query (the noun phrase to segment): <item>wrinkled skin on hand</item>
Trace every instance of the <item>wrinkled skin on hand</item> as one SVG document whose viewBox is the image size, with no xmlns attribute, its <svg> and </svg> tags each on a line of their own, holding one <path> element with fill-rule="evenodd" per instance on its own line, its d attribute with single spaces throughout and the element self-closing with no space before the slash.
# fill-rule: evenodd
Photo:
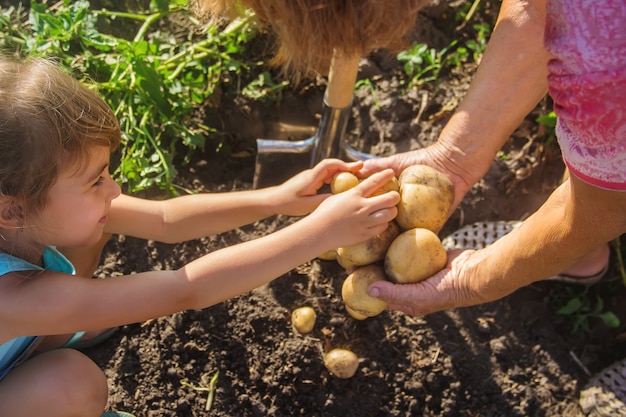
<svg viewBox="0 0 626 417">
<path fill-rule="evenodd" d="M 452 213 L 460 203 L 467 192 L 473 185 L 484 173 L 481 169 L 474 173 L 465 171 L 460 164 L 455 163 L 444 143 L 441 141 L 426 148 L 408 152 L 401 153 L 387 157 L 371 159 L 364 161 L 363 168 L 358 171 L 358 176 L 363 177 L 367 177 L 374 173 L 387 168 L 393 169 L 397 177 L 407 167 L 418 164 L 430 166 L 448 177 L 454 185 L 455 191 L 455 198 L 449 213 Z M 472 166 L 476 167 L 479 165 L 463 164 L 466 166 Z"/>
<path fill-rule="evenodd" d="M 480 289 L 472 285 L 480 281 L 473 274 L 473 266 L 479 261 L 472 258 L 477 252 L 472 250 L 448 252 L 448 263 L 444 269 L 424 281 L 418 283 L 398 285 L 385 281 L 380 281 L 373 284 L 368 288 L 368 294 L 387 302 L 389 309 L 398 310 L 413 316 L 424 316 L 435 312 L 448 310 L 456 308 L 480 304 L 491 300 L 485 299 Z"/>
</svg>

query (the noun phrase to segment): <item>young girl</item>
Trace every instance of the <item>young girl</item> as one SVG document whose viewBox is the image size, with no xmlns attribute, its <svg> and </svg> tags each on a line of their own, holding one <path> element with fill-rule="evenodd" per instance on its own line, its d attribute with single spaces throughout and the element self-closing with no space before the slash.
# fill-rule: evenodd
<svg viewBox="0 0 626 417">
<path fill-rule="evenodd" d="M 113 113 L 101 98 L 51 62 L 41 59 L 18 61 L 0 57 L 0 244 L 0 416 L 101 416 L 107 401 L 106 378 L 97 365 L 79 351 L 65 347 L 84 343 L 108 328 L 142 321 L 184 310 L 204 308 L 249 291 L 334 248 L 357 243 L 383 231 L 396 214 L 397 192 L 369 197 L 394 175 L 391 169 L 372 176 L 353 189 L 337 195 L 317 194 L 318 189 L 340 171 L 358 171 L 363 164 L 326 160 L 281 185 L 259 190 L 185 196 L 163 201 L 150 201 L 120 194 L 120 188 L 109 175 L 109 154 L 120 144 L 120 131 Z M 154 271 L 105 279 L 91 279 L 103 245 L 112 233 L 172 243 L 226 231 L 278 213 L 299 216 L 312 212 L 307 217 L 270 235 L 207 254 L 177 270 Z"/>
</svg>

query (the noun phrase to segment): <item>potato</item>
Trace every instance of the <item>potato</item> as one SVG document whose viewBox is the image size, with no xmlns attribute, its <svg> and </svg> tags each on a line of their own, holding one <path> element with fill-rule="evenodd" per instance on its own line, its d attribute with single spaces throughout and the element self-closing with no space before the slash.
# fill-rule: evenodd
<svg viewBox="0 0 626 417">
<path fill-rule="evenodd" d="M 331 261 L 336 260 L 337 256 L 337 250 L 335 249 L 331 249 L 333 250 L 329 250 L 319 255 L 317 258 L 323 260 L 327 261 Z"/>
<path fill-rule="evenodd" d="M 359 362 L 356 354 L 348 349 L 336 348 L 325 354 L 324 362 L 327 369 L 334 376 L 345 379 L 353 377 L 357 371 Z"/>
<path fill-rule="evenodd" d="M 351 263 L 346 259 L 342 258 L 339 256 L 337 256 L 336 259 L 337 263 L 347 271 L 348 271 L 348 273 L 352 271 L 356 266 Z"/>
<path fill-rule="evenodd" d="M 384 262 L 384 270 L 386 275 L 391 281 L 402 284 L 419 282 L 439 271 L 446 265 L 447 259 L 447 253 L 440 240 L 436 234 L 428 229 L 420 228 L 415 228 L 402 233 L 393 241 L 388 250 Z"/>
<path fill-rule="evenodd" d="M 403 170 L 398 179 L 401 199 L 398 205 L 398 213 L 396 220 L 403 231 L 415 228 L 426 228 L 436 233 L 444 224 L 447 219 L 448 212 L 454 200 L 454 186 L 448 178 L 433 168 L 423 165 L 414 165 Z"/>
<path fill-rule="evenodd" d="M 400 232 L 398 225 L 394 222 L 390 222 L 385 231 L 364 241 L 354 245 L 337 248 L 337 261 L 348 270 L 356 266 L 368 265 L 384 259 L 386 251 L 393 240 Z"/>
<path fill-rule="evenodd" d="M 366 315 L 361 314 L 352 309 L 346 305 L 345 304 L 345 308 L 349 315 L 353 318 L 357 320 L 364 320 L 368 318 L 368 316 Z"/>
<path fill-rule="evenodd" d="M 352 317 L 360 320 L 380 314 L 387 306 L 386 302 L 367 295 L 367 289 L 372 283 L 386 279 L 385 273 L 382 266 L 376 264 L 375 264 L 360 267 L 353 271 L 344 281 L 342 288 L 342 298 L 346 306 L 346 309 Z"/>
<path fill-rule="evenodd" d="M 386 193 L 390 191 L 399 191 L 399 183 L 397 178 L 395 176 L 391 179 L 373 193 L 372 196 L 380 195 Z"/>
<path fill-rule="evenodd" d="M 294 309 L 291 316 L 292 325 L 299 333 L 304 334 L 310 333 L 313 329 L 315 325 L 316 321 L 316 312 L 312 307 L 306 306 L 305 306 Z"/>
<path fill-rule="evenodd" d="M 340 172 L 334 175 L 331 181 L 330 186 L 332 194 L 337 194 L 348 190 L 354 187 L 359 184 L 359 180 L 354 173 L 347 171 L 349 172 Z"/>
</svg>

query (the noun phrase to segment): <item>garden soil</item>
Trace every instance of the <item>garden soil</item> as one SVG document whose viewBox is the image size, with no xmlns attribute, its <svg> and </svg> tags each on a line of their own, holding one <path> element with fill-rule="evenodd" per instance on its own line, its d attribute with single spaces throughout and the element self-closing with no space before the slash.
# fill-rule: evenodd
<svg viewBox="0 0 626 417">
<path fill-rule="evenodd" d="M 609 329 L 594 313 L 597 306 L 600 312 L 612 311 L 625 323 L 624 294 L 614 253 L 610 272 L 601 283 L 588 289 L 554 282 L 540 282 L 521 289 L 503 299 L 483 305 L 415 317 L 391 310 L 360 322 L 347 315 L 339 291 L 347 273 L 333 261 L 313 260 L 261 287 L 201 311 L 187 311 L 141 323 L 126 325 L 102 345 L 84 351 L 103 368 L 109 383 L 109 408 L 131 412 L 140 417 L 259 416 L 363 417 L 398 416 L 579 416 L 578 395 L 591 375 L 626 354 L 624 326 Z M 353 147 L 378 156 L 419 148 L 433 142 L 466 91 L 476 66 L 469 64 L 441 74 L 438 82 L 409 87 L 402 76 L 402 66 L 393 54 L 379 50 L 363 61 L 358 78 L 369 81 L 356 90 L 346 137 Z M 256 138 L 302 139 L 315 132 L 321 111 L 325 78 L 318 77 L 285 89 L 277 102 L 258 102 L 236 94 L 223 94 L 203 110 L 204 117 L 228 136 L 229 152 L 215 152 L 212 148 L 193 154 L 190 161 L 180 165 L 176 182 L 197 192 L 227 192 L 252 189 Z M 441 231 L 441 236 L 473 221 L 521 219 L 534 211 L 558 184 L 563 167 L 557 146 L 546 140 L 544 129 L 534 119 L 550 109 L 546 98 L 516 130 L 482 181 L 475 185 Z M 278 231 L 298 219 L 276 216 L 217 235 L 175 245 L 115 236 L 106 247 L 97 277 L 178 268 L 201 255 Z M 414 37 L 435 47 L 443 47 L 472 27 L 459 30 L 445 23 L 454 5 L 444 4 L 426 9 L 419 17 Z M 359 357 L 359 367 L 354 377 L 342 380 L 328 373 L 323 360 L 324 353 L 339 347 L 350 349 Z M 312 333 L 301 335 L 291 327 L 290 316 L 295 307 L 313 306 L 318 316 Z M 589 309 L 575 314 L 558 314 L 558 309 L 575 297 L 591 304 Z M 489 4 L 476 19 L 493 19 L 497 11 Z M 208 402 L 210 381 L 216 375 L 212 400 Z"/>
</svg>

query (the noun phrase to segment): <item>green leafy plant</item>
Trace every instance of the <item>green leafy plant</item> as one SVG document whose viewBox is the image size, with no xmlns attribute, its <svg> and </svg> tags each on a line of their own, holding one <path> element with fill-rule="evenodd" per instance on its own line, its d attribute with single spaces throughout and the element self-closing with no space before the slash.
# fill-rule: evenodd
<svg viewBox="0 0 626 417">
<path fill-rule="evenodd" d="M 541 115 L 536 119 L 537 123 L 544 126 L 545 135 L 546 139 L 546 144 L 553 144 L 556 140 L 556 129 L 557 117 L 554 111 L 549 112 L 549 113 Z"/>
<path fill-rule="evenodd" d="M 552 303 L 555 305 L 560 305 L 556 312 L 571 324 L 571 334 L 589 333 L 592 319 L 600 319 L 607 327 L 616 328 L 621 324 L 619 319 L 612 311 L 605 311 L 604 302 L 602 298 L 596 294 L 594 296 L 590 294 L 590 287 L 585 287 L 563 286 L 558 291 L 554 291 L 552 295 Z"/>
<path fill-rule="evenodd" d="M 219 371 L 217 371 L 209 381 L 207 374 L 202 375 L 200 384 L 197 385 L 184 380 L 181 381 L 181 385 L 188 387 L 196 391 L 202 391 L 207 392 L 207 400 L 205 408 L 205 411 L 210 411 L 214 402 L 216 385 L 219 375 Z"/>
<path fill-rule="evenodd" d="M 204 124 L 195 112 L 216 90 L 234 79 L 241 82 L 242 76 L 263 63 L 252 63 L 243 58 L 246 46 L 256 35 L 257 31 L 251 14 L 222 27 L 203 25 L 187 12 L 185 0 L 151 0 L 149 10 L 136 13 L 92 8 L 89 2 L 64 0 L 52 5 L 32 1 L 29 11 L 13 7 L 2 11 L 0 18 L 0 46 L 4 51 L 23 56 L 31 55 L 52 57 L 73 70 L 77 78 L 95 87 L 113 109 L 120 122 L 123 138 L 118 165 L 113 175 L 132 192 L 156 186 L 174 190 L 172 180 L 176 172 L 172 161 L 181 144 L 187 151 L 187 158 L 192 150 L 207 147 L 207 138 L 216 151 L 228 152 L 228 146 L 214 128 Z M 265 74 L 261 85 L 244 86 L 245 91 L 265 91 L 276 95 L 284 84 L 276 85 Z M 159 29 L 163 25 L 171 25 L 167 33 Z M 126 28 L 125 33 L 118 33 L 120 28 Z M 181 18 L 167 20 L 174 15 Z"/>
<path fill-rule="evenodd" d="M 411 49 L 398 53 L 397 57 L 398 61 L 403 62 L 405 74 L 410 78 L 409 87 L 437 80 L 437 79 L 447 60 L 447 52 L 456 45 L 457 41 L 453 41 L 448 47 L 438 51 L 434 48 L 429 48 L 428 45 L 420 43 L 413 45 Z"/>
<path fill-rule="evenodd" d="M 374 83 L 371 79 L 367 78 L 364 79 L 358 80 L 357 80 L 355 84 L 355 89 L 357 90 L 364 89 L 368 91 L 372 96 L 374 101 L 375 106 L 378 108 L 380 107 L 380 103 L 378 97 Z"/>
</svg>

